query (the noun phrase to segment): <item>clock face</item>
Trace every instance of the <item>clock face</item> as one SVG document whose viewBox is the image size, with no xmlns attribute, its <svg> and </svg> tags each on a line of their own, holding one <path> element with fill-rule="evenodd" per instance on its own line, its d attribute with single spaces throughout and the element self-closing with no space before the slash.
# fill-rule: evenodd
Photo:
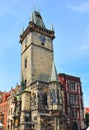
<svg viewBox="0 0 89 130">
<path fill-rule="evenodd" d="M 46 40 L 45 36 L 41 35 L 40 34 L 39 38 L 42 43 L 45 43 L 46 41 Z"/>
<path fill-rule="evenodd" d="M 24 40 L 25 45 L 26 44 L 28 40 L 27 36 Z"/>
</svg>

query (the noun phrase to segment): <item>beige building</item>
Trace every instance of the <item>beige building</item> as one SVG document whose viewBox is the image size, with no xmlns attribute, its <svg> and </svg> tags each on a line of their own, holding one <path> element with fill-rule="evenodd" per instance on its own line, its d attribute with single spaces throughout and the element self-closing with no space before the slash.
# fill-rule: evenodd
<svg viewBox="0 0 89 130">
<path fill-rule="evenodd" d="M 13 130 L 30 130 L 31 127 L 35 130 L 65 130 L 67 129 L 66 124 L 66 117 L 63 111 L 63 101 L 62 97 L 63 95 L 63 91 L 61 91 L 61 87 L 59 82 L 58 79 L 53 56 L 53 40 L 55 37 L 53 26 L 52 25 L 50 29 L 47 29 L 43 21 L 40 13 L 34 10 L 31 16 L 31 19 L 28 26 L 22 33 L 20 37 L 20 42 L 22 47 L 21 58 L 21 89 L 15 96 L 14 94 L 14 99 L 13 103 L 15 107 L 14 106 L 13 125 Z"/>
<path fill-rule="evenodd" d="M 15 112 L 15 108 L 16 110 L 15 105 L 15 99 L 17 96 L 17 95 L 21 89 L 20 85 L 17 84 L 14 90 L 14 88 L 11 88 L 10 92 L 10 96 L 8 98 L 8 105 L 7 118 L 7 128 L 6 126 L 7 130 L 13 130 L 14 128 L 13 123 L 14 125 L 14 118 L 13 118 L 16 113 Z"/>
</svg>

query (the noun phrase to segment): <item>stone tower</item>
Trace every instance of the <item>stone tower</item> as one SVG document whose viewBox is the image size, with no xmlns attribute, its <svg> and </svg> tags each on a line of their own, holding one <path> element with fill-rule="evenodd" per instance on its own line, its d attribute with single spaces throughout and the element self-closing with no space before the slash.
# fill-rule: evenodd
<svg viewBox="0 0 89 130">
<path fill-rule="evenodd" d="M 16 94 L 14 104 L 15 102 L 15 110 L 13 118 L 14 118 L 14 130 L 30 130 L 30 128 L 34 130 L 60 130 L 60 122 L 61 122 L 59 117 L 62 109 L 61 94 L 60 84 L 58 80 L 56 69 L 53 59 L 53 39 L 55 39 L 53 26 L 52 25 L 50 29 L 51 30 L 47 29 L 39 12 L 35 11 L 33 11 L 28 27 L 23 31 L 20 37 L 20 42 L 22 46 L 21 59 L 21 90 L 20 92 Z"/>
<path fill-rule="evenodd" d="M 49 31 L 45 26 L 42 18 L 39 12 L 35 11 L 33 11 L 28 27 L 23 31 L 21 35 L 20 40 L 22 46 L 21 61 L 21 80 L 24 80 L 25 87 L 31 86 L 30 85 L 31 83 L 35 81 L 40 79 L 44 81 L 48 81 L 49 76 L 51 71 L 51 68 L 53 60 L 53 40 L 55 36 L 54 35 L 54 31 L 52 27 L 51 28 Z"/>
</svg>

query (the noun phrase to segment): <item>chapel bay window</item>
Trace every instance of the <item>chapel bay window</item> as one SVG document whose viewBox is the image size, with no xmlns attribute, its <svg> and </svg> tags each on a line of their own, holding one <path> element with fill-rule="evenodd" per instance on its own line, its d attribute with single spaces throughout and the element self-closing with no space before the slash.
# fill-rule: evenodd
<svg viewBox="0 0 89 130">
<path fill-rule="evenodd" d="M 59 104 L 60 102 L 59 90 L 52 89 L 50 93 L 51 103 L 52 104 Z"/>
<path fill-rule="evenodd" d="M 44 92 L 39 92 L 38 95 L 39 104 L 38 102 L 39 106 L 38 104 L 39 110 L 49 109 L 48 108 L 47 97 L 47 93 L 46 92 L 42 93 Z"/>
<path fill-rule="evenodd" d="M 50 93 L 51 100 L 51 104 L 55 104 L 56 102 L 56 96 L 57 98 L 54 88 Z"/>
</svg>

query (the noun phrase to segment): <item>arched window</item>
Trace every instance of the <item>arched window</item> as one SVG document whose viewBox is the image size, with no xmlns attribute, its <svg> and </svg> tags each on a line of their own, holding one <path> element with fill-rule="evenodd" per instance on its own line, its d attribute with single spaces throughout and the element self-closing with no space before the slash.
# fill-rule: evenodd
<svg viewBox="0 0 89 130">
<path fill-rule="evenodd" d="M 77 122 L 74 121 L 72 124 L 72 130 L 78 130 L 78 126 Z"/>
</svg>

